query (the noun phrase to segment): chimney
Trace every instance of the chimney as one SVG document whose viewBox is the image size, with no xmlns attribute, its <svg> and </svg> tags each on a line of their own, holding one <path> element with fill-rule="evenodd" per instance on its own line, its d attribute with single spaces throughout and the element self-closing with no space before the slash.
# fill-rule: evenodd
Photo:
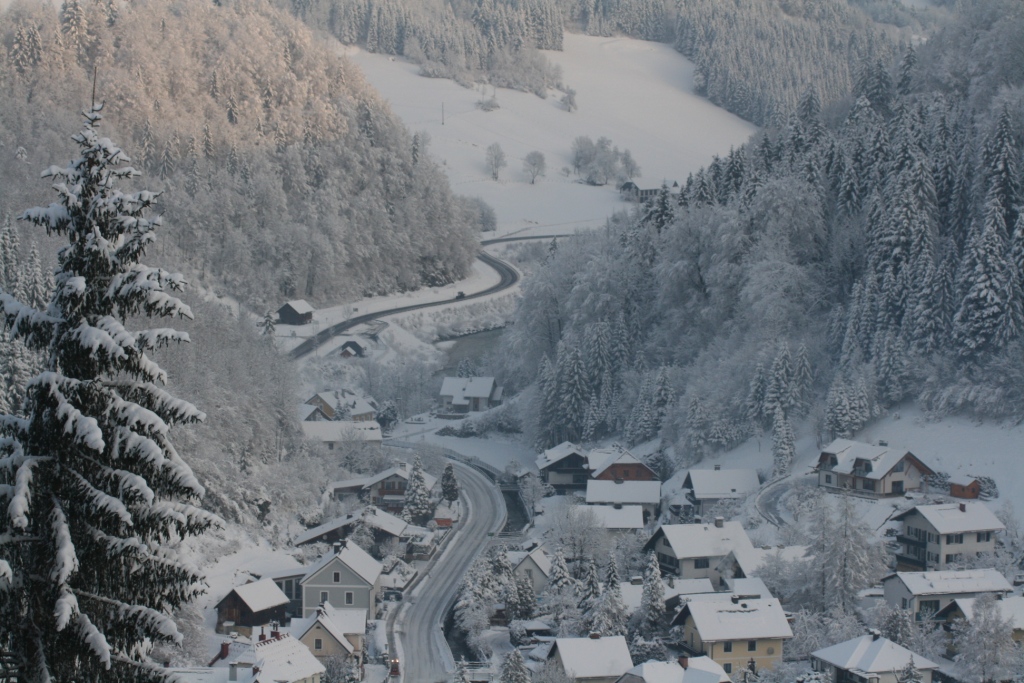
<svg viewBox="0 0 1024 683">
<path fill-rule="evenodd" d="M 678 657 L 678 662 L 682 669 L 688 669 L 689 662 L 689 658 L 684 655 Z"/>
<path fill-rule="evenodd" d="M 714 467 L 714 471 L 720 471 L 721 469 L 721 465 L 719 464 L 715 464 Z"/>
<path fill-rule="evenodd" d="M 889 445 L 887 440 L 879 440 L 878 442 L 878 446 L 881 447 L 888 447 Z"/>
<path fill-rule="evenodd" d="M 715 527 L 719 528 L 723 528 L 724 526 L 724 517 L 719 516 L 715 518 Z"/>
<path fill-rule="evenodd" d="M 872 637 L 872 641 L 877 641 L 881 636 L 881 634 L 879 630 L 875 629 L 870 629 L 869 633 Z"/>
<path fill-rule="evenodd" d="M 966 504 L 962 502 L 959 505 L 959 510 L 962 512 L 966 512 Z"/>
<path fill-rule="evenodd" d="M 259 642 L 262 642 L 266 640 L 266 635 L 264 632 L 264 627 L 261 626 L 261 631 L 259 637 Z"/>
<path fill-rule="evenodd" d="M 270 623 L 270 629 L 271 627 L 270 635 L 271 639 L 276 639 L 280 637 L 279 623 L 275 621 Z"/>
<path fill-rule="evenodd" d="M 589 639 L 598 640 L 602 637 L 601 636 L 600 632 L 595 631 L 591 631 L 589 634 Z"/>
<path fill-rule="evenodd" d="M 230 646 L 230 641 L 223 641 L 220 645 L 219 659 L 223 660 L 228 658 L 229 654 Z"/>
<path fill-rule="evenodd" d="M 731 602 L 734 604 L 738 604 L 740 599 L 739 595 L 731 595 Z"/>
<path fill-rule="evenodd" d="M 333 543 L 333 551 L 336 555 L 340 553 L 342 548 L 342 543 L 340 542 L 337 542 Z"/>
</svg>

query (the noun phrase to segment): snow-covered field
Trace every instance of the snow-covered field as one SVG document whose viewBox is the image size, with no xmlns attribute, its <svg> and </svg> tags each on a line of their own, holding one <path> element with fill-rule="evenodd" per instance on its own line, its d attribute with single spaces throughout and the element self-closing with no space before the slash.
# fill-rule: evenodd
<svg viewBox="0 0 1024 683">
<path fill-rule="evenodd" d="M 575 177 L 562 175 L 561 168 L 570 166 L 570 145 L 575 136 L 608 137 L 621 149 L 629 149 L 642 168 L 641 187 L 658 187 L 663 180 L 684 182 L 688 174 L 747 140 L 756 127 L 692 94 L 693 65 L 668 45 L 625 38 L 607 38 L 565 34 L 564 51 L 544 53 L 563 69 L 563 82 L 577 91 L 578 110 L 568 114 L 559 102 L 560 92 L 543 99 L 533 94 L 497 89 L 498 110 L 484 113 L 475 103 L 491 96 L 492 90 L 467 89 L 449 80 L 420 77 L 417 65 L 385 55 L 370 54 L 357 48 L 343 48 L 411 131 L 426 131 L 431 137 L 430 150 L 444 166 L 456 194 L 481 197 L 497 210 L 499 233 L 552 234 L 600 225 L 609 214 L 626 207 L 613 186 L 591 187 L 575 182 Z M 495 141 L 501 145 L 509 161 L 498 182 L 493 181 L 485 167 L 484 150 Z M 536 149 L 546 156 L 547 175 L 532 185 L 521 169 L 523 156 Z"/>
</svg>

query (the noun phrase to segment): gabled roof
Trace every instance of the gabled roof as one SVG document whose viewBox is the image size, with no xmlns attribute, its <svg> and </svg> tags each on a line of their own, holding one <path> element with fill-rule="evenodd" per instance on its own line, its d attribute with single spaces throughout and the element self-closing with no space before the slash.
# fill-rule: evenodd
<svg viewBox="0 0 1024 683">
<path fill-rule="evenodd" d="M 623 505 L 617 508 L 612 505 L 591 505 L 587 509 L 593 513 L 597 526 L 610 530 L 633 529 L 640 529 L 644 528 L 642 505 Z"/>
<path fill-rule="evenodd" d="M 684 579 L 674 578 L 672 586 L 667 585 L 663 580 L 665 602 L 674 604 L 684 599 L 693 599 L 698 596 L 713 595 L 729 595 L 716 592 L 709 578 L 691 579 Z M 624 604 L 631 613 L 640 607 L 642 597 L 643 584 L 636 584 L 626 581 L 619 584 Z"/>
<path fill-rule="evenodd" d="M 1004 525 L 984 503 L 978 502 L 962 502 L 962 503 L 927 505 L 919 505 L 891 518 L 895 520 L 902 520 L 916 513 L 920 514 L 940 534 L 944 534 L 986 531 L 1001 531 L 1005 529 Z"/>
<path fill-rule="evenodd" d="M 233 588 L 231 592 L 235 593 L 249 608 L 254 613 L 289 604 L 289 599 L 280 589 L 275 582 L 269 579 L 264 579 Z"/>
<path fill-rule="evenodd" d="M 352 525 L 363 519 L 368 526 L 387 533 L 392 536 L 399 537 L 405 532 L 409 525 L 403 520 L 373 506 L 368 506 L 362 510 L 339 517 L 307 530 L 294 538 L 293 544 L 297 546 L 312 542 L 330 533 Z"/>
<path fill-rule="evenodd" d="M 304 421 L 300 423 L 302 430 L 306 437 L 327 443 L 348 442 L 381 442 L 383 438 L 380 425 L 374 420 L 357 422 L 353 421 Z"/>
<path fill-rule="evenodd" d="M 537 457 L 536 462 L 538 469 L 542 470 L 572 455 L 578 455 L 586 459 L 587 457 L 587 451 L 580 446 L 567 441 L 544 451 L 541 455 Z"/>
<path fill-rule="evenodd" d="M 339 489 L 358 489 L 365 490 L 392 476 L 396 476 L 408 480 L 411 470 L 408 463 L 403 463 L 398 466 L 390 468 L 372 476 L 333 482 L 328 485 L 327 490 L 331 491 Z M 424 481 L 428 490 L 432 490 L 437 482 L 437 478 L 423 470 Z"/>
<path fill-rule="evenodd" d="M 296 412 L 296 414 L 300 422 L 307 421 L 326 420 L 330 419 L 328 417 L 319 406 L 306 403 L 298 406 Z"/>
<path fill-rule="evenodd" d="M 591 450 L 587 456 L 588 463 L 588 467 L 591 471 L 591 476 L 598 477 L 614 464 L 633 465 L 639 465 L 647 468 L 646 464 L 644 463 L 627 450 L 617 444 L 614 444 L 606 448 Z"/>
<path fill-rule="evenodd" d="M 529 552 L 519 551 L 510 551 L 506 553 L 508 558 L 514 569 L 518 568 L 528 558 L 532 560 L 545 577 L 549 576 L 552 568 L 551 561 L 542 547 L 538 547 Z"/>
<path fill-rule="evenodd" d="M 303 585 L 313 576 L 336 558 L 369 584 L 373 585 L 382 572 L 382 565 L 371 556 L 354 543 L 342 542 L 342 549 L 336 555 L 333 551 L 326 554 L 310 567 L 300 581 Z"/>
<path fill-rule="evenodd" d="M 779 601 L 774 598 L 760 598 L 758 599 L 746 599 L 735 602 L 731 600 L 699 600 L 686 603 L 681 611 L 673 621 L 674 624 L 685 623 L 686 615 L 691 615 L 702 642 L 719 642 L 725 640 L 736 640 L 766 638 L 791 638 L 793 634 Z"/>
<path fill-rule="evenodd" d="M 759 489 L 760 484 L 756 470 L 748 469 L 691 469 L 687 474 L 682 487 L 692 489 L 694 498 L 699 500 L 740 498 Z"/>
<path fill-rule="evenodd" d="M 572 679 L 603 678 L 611 676 L 620 676 L 633 666 L 626 641 L 624 636 L 608 636 L 599 638 L 557 638 L 552 652 L 558 651 L 566 674 Z"/>
<path fill-rule="evenodd" d="M 312 313 L 315 309 L 310 304 L 304 300 L 300 299 L 301 300 L 293 300 L 287 302 L 280 308 L 289 307 L 297 313 L 300 314 Z"/>
<path fill-rule="evenodd" d="M 998 607 L 1000 618 L 1010 621 L 1013 630 L 1024 630 L 1024 596 L 1008 596 L 997 600 L 993 603 Z M 969 622 L 973 620 L 976 598 L 958 598 L 935 614 L 935 618 L 944 618 L 957 609 L 963 614 L 965 620 Z"/>
<path fill-rule="evenodd" d="M 900 580 L 913 596 L 984 593 L 989 592 L 1012 592 L 1012 587 L 1002 574 L 994 569 L 976 569 L 974 570 L 957 570 L 914 572 L 897 572 L 883 578 L 883 582 L 894 580 Z"/>
<path fill-rule="evenodd" d="M 963 486 L 969 486 L 975 483 L 980 483 L 978 478 L 967 474 L 958 474 L 950 476 L 948 483 Z"/>
<path fill-rule="evenodd" d="M 341 609 L 332 607 L 329 603 L 325 603 L 317 608 L 315 615 L 302 619 L 293 619 L 290 628 L 290 632 L 296 639 L 300 639 L 314 627 L 318 624 L 325 630 L 350 653 L 354 652 L 354 647 L 345 636 L 352 634 L 365 634 L 367 612 L 366 608 L 358 609 L 347 608 Z"/>
<path fill-rule="evenodd" d="M 881 674 L 901 670 L 912 660 L 918 670 L 938 670 L 939 665 L 885 638 L 868 634 L 811 653 L 811 657 L 828 663 L 840 669 L 863 674 Z"/>
<path fill-rule="evenodd" d="M 307 647 L 286 632 L 277 637 L 253 644 L 256 667 L 259 671 L 250 678 L 250 683 L 275 683 L 300 681 L 324 673 L 325 668 L 310 651 Z"/>
<path fill-rule="evenodd" d="M 743 573 L 747 574 L 757 561 L 757 556 L 750 540 L 741 524 L 735 521 L 728 521 L 719 526 L 714 523 L 662 525 L 647 543 L 646 549 L 652 549 L 659 535 L 663 535 L 669 545 L 678 559 L 723 557 L 732 552 Z"/>
<path fill-rule="evenodd" d="M 891 471 L 894 466 L 906 456 L 912 457 L 916 463 L 924 469 L 926 474 L 935 473 L 906 449 L 887 446 L 874 446 L 870 444 L 843 439 L 837 439 L 822 449 L 822 453 L 836 456 L 837 464 L 832 471 L 843 474 L 852 474 L 855 466 L 860 461 L 866 461 L 871 463 L 871 471 L 866 473 L 858 472 L 858 476 L 870 479 L 879 480 Z"/>
<path fill-rule="evenodd" d="M 490 398 L 495 388 L 495 377 L 473 377 L 469 378 L 445 377 L 443 381 L 440 396 L 452 396 L 452 405 L 468 405 L 470 398 Z"/>
<path fill-rule="evenodd" d="M 623 481 L 587 480 L 586 500 L 587 504 L 659 504 L 661 497 L 661 483 L 657 481 Z"/>
<path fill-rule="evenodd" d="M 707 656 L 689 658 L 688 667 L 684 670 L 678 661 L 664 662 L 651 660 L 630 669 L 618 680 L 624 683 L 631 683 L 643 681 L 643 683 L 728 683 L 732 680 L 725 672 L 722 666 Z"/>
</svg>

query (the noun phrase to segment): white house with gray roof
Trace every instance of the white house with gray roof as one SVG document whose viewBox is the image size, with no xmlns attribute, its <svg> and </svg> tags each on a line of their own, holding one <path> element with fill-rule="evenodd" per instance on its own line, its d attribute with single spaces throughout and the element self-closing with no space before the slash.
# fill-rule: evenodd
<svg viewBox="0 0 1024 683">
<path fill-rule="evenodd" d="M 354 543 L 343 541 L 335 545 L 333 552 L 326 554 L 308 569 L 300 582 L 302 597 L 302 617 L 309 617 L 315 614 L 319 605 L 326 603 L 348 609 L 366 609 L 370 615 L 376 615 L 376 604 L 379 593 L 382 565 Z"/>
<path fill-rule="evenodd" d="M 928 619 L 955 600 L 966 598 L 974 598 L 986 593 L 1005 595 L 1012 592 L 1012 587 L 1002 574 L 994 569 L 976 569 L 974 570 L 914 572 L 897 572 L 884 577 L 882 581 L 884 599 L 889 605 L 911 611 L 919 621 Z"/>
<path fill-rule="evenodd" d="M 903 494 L 907 492 L 921 489 L 926 475 L 934 474 L 934 471 L 908 450 L 889 446 L 887 442 L 881 442 L 877 445 L 843 439 L 836 439 L 821 450 L 817 467 L 819 487 L 836 490 L 848 489 L 867 496 L 878 497 Z"/>
<path fill-rule="evenodd" d="M 662 572 L 686 579 L 707 578 L 715 585 L 724 587 L 731 578 L 746 576 L 755 562 L 754 548 L 741 523 L 718 518 L 712 523 L 661 525 L 644 547 L 645 552 L 654 551 L 657 555 Z"/>
<path fill-rule="evenodd" d="M 931 683 L 933 672 L 939 669 L 939 665 L 881 636 L 878 632 L 874 632 L 815 651 L 810 656 L 813 670 L 829 674 L 832 683 L 905 683 L 899 680 L 900 672 L 911 662 L 921 676 L 920 683 Z"/>
<path fill-rule="evenodd" d="M 897 556 L 897 568 L 911 570 L 942 570 L 962 559 L 995 551 L 997 533 L 1005 530 L 1005 526 L 985 504 L 980 502 L 960 502 L 950 504 L 920 505 L 893 517 L 894 521 L 902 522 L 901 533 L 896 537 L 901 546 Z"/>
<path fill-rule="evenodd" d="M 440 396 L 442 403 L 442 409 L 446 412 L 462 413 L 484 411 L 501 403 L 502 399 L 502 388 L 496 382 L 495 377 L 472 377 L 468 378 L 454 377 L 445 377 L 443 381 Z"/>
<path fill-rule="evenodd" d="M 588 638 L 557 638 L 549 653 L 549 658 L 555 660 L 573 683 L 612 683 L 634 666 L 624 636 L 603 636 L 596 634 Z"/>
<path fill-rule="evenodd" d="M 694 515 L 703 515 L 714 505 L 721 500 L 732 500 L 744 498 L 759 489 L 760 483 L 756 470 L 748 469 L 722 469 L 717 465 L 712 469 L 693 469 L 689 470 L 683 483 L 683 489 L 687 491 L 686 498 Z"/>
<path fill-rule="evenodd" d="M 635 666 L 618 679 L 617 683 L 730 683 L 731 678 L 718 663 L 706 656 L 696 657 L 688 657 L 684 656 L 675 661 L 665 662 L 652 660 Z"/>
</svg>

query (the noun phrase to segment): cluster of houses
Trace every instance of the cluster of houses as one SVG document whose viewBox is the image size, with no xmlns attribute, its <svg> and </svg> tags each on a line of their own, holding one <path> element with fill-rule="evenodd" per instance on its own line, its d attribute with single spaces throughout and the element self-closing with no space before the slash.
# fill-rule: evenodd
<svg viewBox="0 0 1024 683">
<path fill-rule="evenodd" d="M 302 430 L 306 437 L 321 442 L 333 451 L 337 443 L 351 442 L 362 443 L 379 447 L 382 443 L 383 438 L 381 426 L 376 419 L 378 410 L 375 402 L 348 389 L 341 389 L 336 391 L 318 392 L 297 407 L 297 415 Z"/>
</svg>

